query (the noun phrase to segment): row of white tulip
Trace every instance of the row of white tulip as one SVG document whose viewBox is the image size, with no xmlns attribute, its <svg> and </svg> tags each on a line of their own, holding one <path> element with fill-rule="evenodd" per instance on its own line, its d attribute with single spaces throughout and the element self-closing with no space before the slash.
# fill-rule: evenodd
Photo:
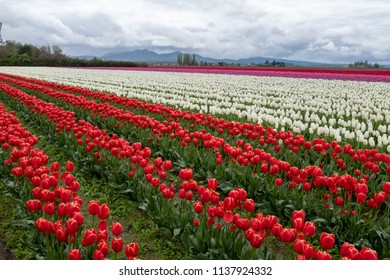
<svg viewBox="0 0 390 280">
<path fill-rule="evenodd" d="M 271 77 L 263 77 L 231 75 L 163 72 L 150 71 L 94 70 L 67 68 L 55 68 L 1 67 L 0 72 L 8 73 L 47 80 L 72 85 L 76 85 L 151 102 L 188 110 L 199 111 L 216 115 L 234 115 L 251 121 L 269 124 L 277 129 L 291 130 L 297 133 L 307 133 L 331 137 L 337 141 L 346 140 L 353 140 L 371 147 L 384 147 L 390 152 L 390 84 L 386 83 L 333 80 Z"/>
</svg>

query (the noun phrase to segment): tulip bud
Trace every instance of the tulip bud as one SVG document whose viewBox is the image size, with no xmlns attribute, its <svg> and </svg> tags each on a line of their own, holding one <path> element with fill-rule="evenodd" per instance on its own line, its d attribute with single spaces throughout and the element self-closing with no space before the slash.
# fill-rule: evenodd
<svg viewBox="0 0 390 280">
<path fill-rule="evenodd" d="M 376 251 L 366 247 L 364 247 L 360 252 L 361 261 L 362 260 L 378 260 L 378 255 Z"/>
<path fill-rule="evenodd" d="M 314 236 L 314 235 L 316 231 L 316 227 L 314 223 L 307 221 L 309 222 L 305 222 L 302 232 L 303 232 L 305 236 L 310 237 Z"/>
<path fill-rule="evenodd" d="M 207 185 L 208 183 L 208 188 L 212 190 L 216 190 L 218 186 L 218 181 L 216 179 L 212 178 L 210 178 L 209 180 L 208 178 Z"/>
<path fill-rule="evenodd" d="M 330 234 L 323 232 L 320 237 L 320 243 L 321 247 L 325 250 L 329 250 L 329 249 L 333 248 L 335 242 L 335 238 L 334 234 Z"/>
<path fill-rule="evenodd" d="M 26 202 L 26 206 L 29 212 L 33 213 L 39 210 L 41 210 L 42 206 L 42 204 L 40 200 L 34 199 L 33 200 L 29 200 Z"/>
<path fill-rule="evenodd" d="M 117 236 L 121 234 L 123 230 L 121 223 L 117 222 L 114 222 L 112 225 L 112 231 L 113 235 Z"/>
<path fill-rule="evenodd" d="M 81 260 L 81 255 L 80 250 L 76 249 L 72 249 L 69 251 L 68 258 L 70 260 Z"/>
<path fill-rule="evenodd" d="M 99 211 L 98 215 L 99 219 L 104 220 L 108 218 L 110 210 L 108 205 L 105 203 L 103 204 L 99 207 Z"/>
<path fill-rule="evenodd" d="M 200 214 L 203 210 L 203 204 L 201 202 L 197 201 L 196 203 L 195 201 L 193 208 L 194 206 L 194 211 L 198 214 Z"/>
<path fill-rule="evenodd" d="M 137 243 L 133 242 L 134 243 L 131 243 L 127 245 L 126 245 L 125 249 L 125 253 L 128 258 L 133 257 L 133 258 L 137 257 L 139 249 L 139 247 Z"/>
<path fill-rule="evenodd" d="M 72 234 L 76 233 L 78 228 L 78 224 L 76 220 L 72 218 L 69 218 L 66 222 L 66 231 L 68 234 Z"/>
<path fill-rule="evenodd" d="M 66 165 L 66 171 L 68 172 L 72 172 L 74 169 L 74 163 L 69 161 L 68 161 Z"/>
<path fill-rule="evenodd" d="M 121 251 L 123 247 L 123 240 L 124 239 L 115 237 L 112 239 L 111 246 L 113 250 L 113 251 L 117 253 Z"/>
</svg>

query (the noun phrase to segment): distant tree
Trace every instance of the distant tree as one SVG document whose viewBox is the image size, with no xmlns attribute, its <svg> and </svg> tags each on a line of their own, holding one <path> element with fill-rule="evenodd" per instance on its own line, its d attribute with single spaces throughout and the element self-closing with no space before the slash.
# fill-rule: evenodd
<svg viewBox="0 0 390 280">
<path fill-rule="evenodd" d="M 196 60 L 196 56 L 195 53 L 193 53 L 192 58 L 191 65 L 196 65 L 197 64 Z"/>
<path fill-rule="evenodd" d="M 32 53 L 32 46 L 27 44 L 22 45 L 19 49 L 18 52 L 19 55 L 26 54 L 30 57 L 31 57 Z"/>
<path fill-rule="evenodd" d="M 26 65 L 26 66 L 30 64 L 31 60 L 30 56 L 26 53 L 22 53 L 24 54 L 19 55 L 17 58 L 21 65 Z"/>
<path fill-rule="evenodd" d="M 135 63 L 126 61 L 106 61 L 96 58 L 90 61 L 69 57 L 64 54 L 60 47 L 47 45 L 45 46 L 38 47 L 31 44 L 23 44 L 13 41 L 6 41 L 4 45 L 0 47 L 0 66 L 73 66 L 103 66 L 107 67 L 114 66 L 122 67 L 141 66 L 146 66 L 146 64 Z"/>
<path fill-rule="evenodd" d="M 179 65 L 183 65 L 183 54 L 181 53 L 179 53 L 177 57 L 177 64 Z"/>
<path fill-rule="evenodd" d="M 377 63 L 374 64 L 374 65 L 370 63 L 366 60 L 364 61 L 357 61 L 353 63 L 349 64 L 348 65 L 349 68 L 378 68 L 381 66 Z"/>
<path fill-rule="evenodd" d="M 61 48 L 55 45 L 53 46 L 52 47 L 52 53 L 53 57 L 58 59 L 66 57 L 65 56 Z"/>
<path fill-rule="evenodd" d="M 186 65 L 190 65 L 191 63 L 191 61 L 190 54 L 186 53 L 184 55 L 183 64 Z"/>
</svg>

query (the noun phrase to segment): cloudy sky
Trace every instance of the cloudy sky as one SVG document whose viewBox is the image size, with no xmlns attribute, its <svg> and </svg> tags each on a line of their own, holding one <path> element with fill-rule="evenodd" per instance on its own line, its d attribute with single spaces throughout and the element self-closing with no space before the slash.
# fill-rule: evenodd
<svg viewBox="0 0 390 280">
<path fill-rule="evenodd" d="M 110 52 L 145 48 L 162 53 L 179 50 L 216 58 L 241 58 L 253 56 L 263 56 L 324 62 L 350 62 L 367 59 L 372 62 L 390 62 L 390 1 L 385 0 L 218 0 L 87 0 L 0 0 L 0 22 L 3 22 L 2 34 L 3 40 L 12 40 L 39 45 L 58 45 L 68 55 L 100 55 Z"/>
</svg>

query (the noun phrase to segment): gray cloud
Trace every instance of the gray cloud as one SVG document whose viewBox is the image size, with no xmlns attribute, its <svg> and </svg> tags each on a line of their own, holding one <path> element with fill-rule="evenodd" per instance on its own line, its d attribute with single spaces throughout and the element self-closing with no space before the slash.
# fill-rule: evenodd
<svg viewBox="0 0 390 280">
<path fill-rule="evenodd" d="M 388 31 L 390 26 L 390 2 L 375 0 L 368 1 L 360 0 L 299 0 L 295 1 L 281 0 L 266 1 L 252 0 L 213 0 L 186 1 L 160 0 L 77 0 L 59 0 L 55 1 L 43 0 L 0 0 L 0 19 L 3 23 L 2 37 L 6 40 L 13 40 L 40 45 L 55 44 L 71 55 L 92 54 L 99 55 L 111 51 L 141 48 L 167 52 L 176 50 L 195 51 L 205 56 L 238 58 L 252 56 L 266 56 L 295 59 L 303 59 L 324 62 L 347 62 L 359 59 L 382 62 L 390 62 L 390 35 Z"/>
</svg>

